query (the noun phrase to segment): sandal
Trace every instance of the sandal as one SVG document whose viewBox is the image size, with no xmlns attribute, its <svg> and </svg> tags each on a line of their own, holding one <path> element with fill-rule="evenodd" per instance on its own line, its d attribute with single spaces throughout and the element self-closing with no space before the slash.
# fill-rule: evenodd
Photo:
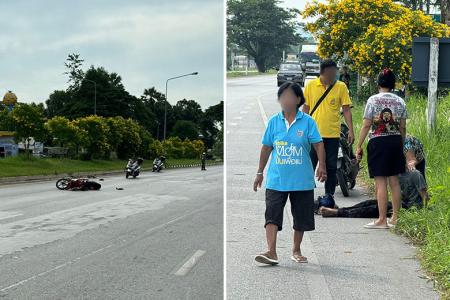
<svg viewBox="0 0 450 300">
<path fill-rule="evenodd" d="M 365 225 L 364 224 L 364 228 L 371 229 L 389 229 L 389 226 L 385 225 L 379 225 L 375 224 L 375 221 L 373 221 L 369 223 Z"/>
<path fill-rule="evenodd" d="M 307 263 L 308 261 L 306 257 L 300 254 L 294 254 L 291 256 L 291 260 L 292 260 L 297 263 Z"/>
<path fill-rule="evenodd" d="M 279 263 L 278 259 L 276 258 L 271 257 L 269 254 L 269 252 L 264 252 L 266 253 L 262 253 L 255 256 L 255 261 L 259 263 L 271 265 L 275 265 Z"/>
</svg>

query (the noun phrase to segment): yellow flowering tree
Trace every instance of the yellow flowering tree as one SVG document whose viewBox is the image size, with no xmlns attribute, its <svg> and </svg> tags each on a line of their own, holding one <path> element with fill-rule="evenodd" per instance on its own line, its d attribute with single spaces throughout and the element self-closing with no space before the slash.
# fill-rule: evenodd
<svg viewBox="0 0 450 300">
<path fill-rule="evenodd" d="M 316 0 L 307 4 L 301 15 L 305 18 L 313 17 L 314 21 L 307 23 L 306 27 L 319 42 L 319 56 L 324 57 L 334 57 L 341 60 L 347 54 L 354 70 L 365 76 L 372 78 L 383 68 L 388 67 L 392 69 L 402 81 L 408 82 L 410 77 L 412 59 L 411 52 L 413 36 L 450 37 L 450 27 L 444 24 L 437 23 L 420 11 L 413 11 L 390 0 L 329 0 L 325 3 L 320 3 Z"/>
</svg>

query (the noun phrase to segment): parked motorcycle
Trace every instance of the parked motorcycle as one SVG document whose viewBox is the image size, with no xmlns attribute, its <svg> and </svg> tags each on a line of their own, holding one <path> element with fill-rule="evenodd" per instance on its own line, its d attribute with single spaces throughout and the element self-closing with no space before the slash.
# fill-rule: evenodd
<svg viewBox="0 0 450 300">
<path fill-rule="evenodd" d="M 163 168 L 165 165 L 165 160 L 166 160 L 165 156 L 161 156 L 154 159 L 153 164 L 152 172 L 160 172 Z"/>
<path fill-rule="evenodd" d="M 100 190 L 101 186 L 101 184 L 95 181 L 91 180 L 91 178 L 96 178 L 92 176 L 88 176 L 90 177 L 83 178 L 71 177 L 67 177 L 59 179 L 56 183 L 56 187 L 60 190 L 82 191 L 95 190 Z"/>
<path fill-rule="evenodd" d="M 356 178 L 360 169 L 359 162 L 353 152 L 352 145 L 348 145 L 348 134 L 349 130 L 345 123 L 341 123 L 341 129 L 339 145 L 337 167 L 337 181 L 344 196 L 347 197 L 349 196 L 349 191 L 355 187 L 356 183 Z"/>
<path fill-rule="evenodd" d="M 138 175 L 139 176 L 141 170 L 141 166 L 143 162 L 143 159 L 141 158 L 137 158 L 136 160 L 132 159 L 129 159 L 125 170 L 126 172 L 126 178 L 130 178 L 128 177 L 131 176 L 135 179 Z"/>
</svg>

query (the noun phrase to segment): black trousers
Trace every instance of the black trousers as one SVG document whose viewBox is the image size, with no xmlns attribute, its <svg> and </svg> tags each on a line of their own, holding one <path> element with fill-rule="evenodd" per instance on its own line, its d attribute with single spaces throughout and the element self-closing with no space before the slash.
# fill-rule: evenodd
<svg viewBox="0 0 450 300">
<path fill-rule="evenodd" d="M 337 167 L 337 160 L 339 145 L 339 138 L 323 138 L 326 156 L 326 163 L 327 179 L 325 183 L 325 193 L 328 194 L 334 195 L 336 187 L 337 181 L 336 175 Z M 314 170 L 316 169 L 318 163 L 318 159 L 317 154 L 313 147 L 310 154 Z"/>
<path fill-rule="evenodd" d="M 378 218 L 379 214 L 377 200 L 367 200 L 350 207 L 344 207 L 338 209 L 338 217 L 355 218 Z M 392 208 L 392 204 L 388 201 L 388 213 Z"/>
</svg>

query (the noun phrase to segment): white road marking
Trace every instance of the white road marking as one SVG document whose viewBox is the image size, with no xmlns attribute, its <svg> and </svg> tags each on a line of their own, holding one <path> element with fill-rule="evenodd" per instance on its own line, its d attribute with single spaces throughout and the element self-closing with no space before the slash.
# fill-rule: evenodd
<svg viewBox="0 0 450 300">
<path fill-rule="evenodd" d="M 244 118 L 240 116 L 236 116 L 238 117 L 234 117 L 234 119 L 238 120 L 242 120 Z"/>
<path fill-rule="evenodd" d="M 249 112 L 245 111 L 241 111 L 240 114 L 247 114 Z"/>
<path fill-rule="evenodd" d="M 0 256 L 24 249 L 25 248 L 51 242 L 56 240 L 69 238 L 84 230 L 96 228 L 100 225 L 119 219 L 145 211 L 161 209 L 166 205 L 177 200 L 189 200 L 190 198 L 182 196 L 166 195 L 136 194 L 92 203 L 33 217 L 4 224 L 0 224 Z"/>
<path fill-rule="evenodd" d="M 174 274 L 174 275 L 179 276 L 185 276 L 195 265 L 198 261 L 200 257 L 204 255 L 207 252 L 203 250 L 197 250 Z"/>
<path fill-rule="evenodd" d="M 79 257 L 76 258 L 62 264 L 56 266 L 46 271 L 37 274 L 20 281 L 17 282 L 13 284 L 0 289 L 0 292 L 4 292 L 10 289 L 26 283 L 39 277 L 41 277 L 59 269 L 72 264 L 82 259 L 93 255 L 113 246 L 112 244 L 107 246 L 106 246 Z"/>
<path fill-rule="evenodd" d="M 23 215 L 22 213 L 15 211 L 0 211 L 0 220 L 12 218 Z"/>
<path fill-rule="evenodd" d="M 236 126 L 239 124 L 231 122 L 228 124 L 231 126 Z"/>
<path fill-rule="evenodd" d="M 309 263 L 308 267 L 316 269 L 313 271 L 308 273 L 307 280 L 307 286 L 311 296 L 311 299 L 316 300 L 331 300 L 332 298 L 324 275 L 317 257 L 314 251 L 313 245 L 309 235 L 305 232 L 302 243 L 302 247 L 308 255 L 307 254 Z M 266 128 L 267 126 L 267 116 L 265 112 L 264 108 L 261 102 L 261 97 L 265 95 L 259 95 L 257 99 L 260 109 L 261 115 L 264 122 Z M 289 213 L 286 205 L 285 209 L 285 213 L 286 217 Z M 287 218 L 289 221 L 291 229 L 292 227 L 292 222 L 291 218 Z"/>
<path fill-rule="evenodd" d="M 32 276 L 0 289 L 0 292 L 4 292 L 10 289 L 26 283 L 37 278 L 48 274 L 64 267 L 75 263 L 83 259 L 93 255 L 113 246 L 117 243 L 113 243 L 90 252 L 84 255 L 75 258 L 71 260 L 56 266 L 50 269 Z M 190 212 L 186 214 L 182 215 L 167 222 L 151 228 L 145 231 L 145 233 L 149 233 L 157 230 L 171 224 L 176 222 L 198 212 L 203 210 L 205 208 L 201 208 Z M 197 253 L 202 250 L 198 250 L 194 256 L 197 255 L 196 260 L 206 252 L 204 250 L 199 257 Z M 122 239 L 122 243 L 126 241 L 126 239 Z"/>
</svg>

